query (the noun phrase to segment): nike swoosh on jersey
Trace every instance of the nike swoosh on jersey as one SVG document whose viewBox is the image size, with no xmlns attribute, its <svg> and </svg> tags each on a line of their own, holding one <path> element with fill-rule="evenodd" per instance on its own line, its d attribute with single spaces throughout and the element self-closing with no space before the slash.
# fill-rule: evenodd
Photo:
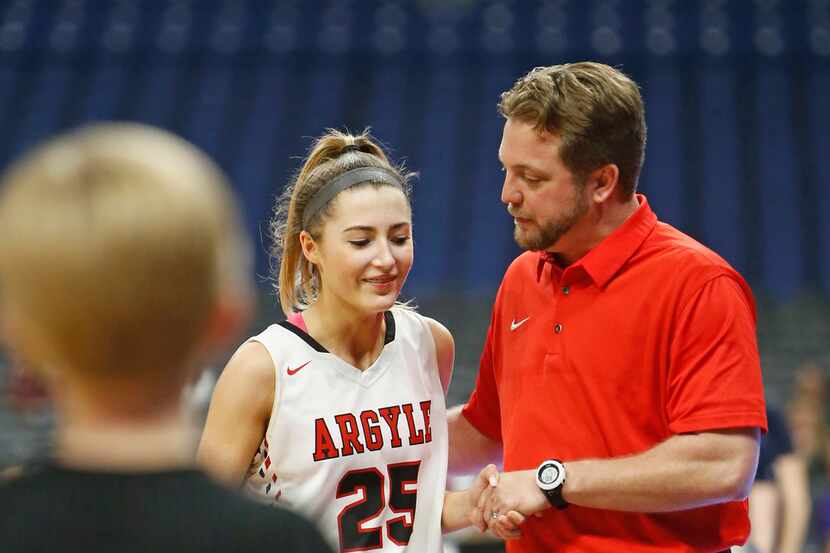
<svg viewBox="0 0 830 553">
<path fill-rule="evenodd" d="M 309 361 L 293 369 L 289 367 L 287 369 L 287 373 L 289 376 L 293 376 L 311 362 Z"/>
<path fill-rule="evenodd" d="M 513 331 L 515 330 L 527 321 L 528 321 L 530 317 L 529 316 L 517 322 L 515 319 L 511 321 L 510 330 Z"/>
</svg>

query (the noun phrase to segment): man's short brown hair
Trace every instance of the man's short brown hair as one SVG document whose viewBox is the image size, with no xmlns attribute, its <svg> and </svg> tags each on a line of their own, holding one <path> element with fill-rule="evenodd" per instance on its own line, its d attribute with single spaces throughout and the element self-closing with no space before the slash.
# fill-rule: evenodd
<svg viewBox="0 0 830 553">
<path fill-rule="evenodd" d="M 637 84 L 622 72 L 612 67 L 594 62 L 575 63 L 535 68 L 516 82 L 512 88 L 501 95 L 498 107 L 504 117 L 532 124 L 536 129 L 559 135 L 562 141 L 559 153 L 564 164 L 582 181 L 592 170 L 611 163 L 618 166 L 621 193 L 628 198 L 635 192 L 644 157 L 646 138 L 646 126 L 642 99 Z"/>
</svg>

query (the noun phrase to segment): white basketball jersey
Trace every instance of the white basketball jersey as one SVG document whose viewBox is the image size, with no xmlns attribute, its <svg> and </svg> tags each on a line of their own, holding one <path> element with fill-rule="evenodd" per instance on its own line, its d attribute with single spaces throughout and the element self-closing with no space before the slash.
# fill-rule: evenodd
<svg viewBox="0 0 830 553">
<path fill-rule="evenodd" d="M 442 551 L 441 517 L 446 480 L 448 447 L 445 398 L 438 371 L 434 340 L 425 319 L 413 311 L 398 308 L 386 313 L 386 341 L 379 358 L 363 372 L 330 353 L 305 332 L 288 322 L 272 325 L 251 340 L 262 343 L 271 355 L 276 371 L 275 400 L 266 434 L 251 466 L 246 485 L 259 497 L 288 506 L 315 521 L 334 548 L 342 552 L 359 551 L 437 553 Z"/>
</svg>

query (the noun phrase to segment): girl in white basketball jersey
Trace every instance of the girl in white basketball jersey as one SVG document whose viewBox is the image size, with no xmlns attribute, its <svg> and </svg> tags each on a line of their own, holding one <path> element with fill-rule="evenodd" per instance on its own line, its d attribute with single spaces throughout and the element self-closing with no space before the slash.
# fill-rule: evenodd
<svg viewBox="0 0 830 553">
<path fill-rule="evenodd" d="M 296 178 L 280 199 L 271 227 L 282 309 L 289 319 L 266 329 L 243 344 L 229 362 L 215 389 L 198 457 L 216 476 L 233 485 L 243 484 L 262 500 L 295 508 L 318 522 L 324 534 L 339 551 L 402 551 L 436 553 L 442 551 L 442 533 L 469 525 L 469 517 L 495 468 L 487 467 L 467 492 L 446 492 L 447 444 L 445 394 L 450 381 L 454 354 L 453 337 L 443 325 L 396 303 L 413 262 L 409 175 L 392 165 L 367 133 L 356 136 L 330 131 L 316 141 Z"/>
</svg>

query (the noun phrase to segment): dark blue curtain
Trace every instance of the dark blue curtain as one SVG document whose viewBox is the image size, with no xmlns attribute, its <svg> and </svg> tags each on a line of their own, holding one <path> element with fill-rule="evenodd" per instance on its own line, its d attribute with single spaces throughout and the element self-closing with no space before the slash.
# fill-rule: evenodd
<svg viewBox="0 0 830 553">
<path fill-rule="evenodd" d="M 266 273 L 265 236 L 274 198 L 296 169 L 312 138 L 329 126 L 357 131 L 370 126 L 395 157 L 420 174 L 414 193 L 416 261 L 408 293 L 422 297 L 443 292 L 492 293 L 509 261 L 518 253 L 511 239 L 511 222 L 499 200 L 501 177 L 496 156 L 502 123 L 495 109 L 499 94 L 531 67 L 591 58 L 620 66 L 642 85 L 650 130 L 646 162 L 640 185 L 660 217 L 711 246 L 744 273 L 759 293 L 786 300 L 805 290 L 830 294 L 830 6 L 822 1 L 583 1 L 511 2 L 489 1 L 266 1 L 10 0 L 0 3 L 0 160 L 3 164 L 53 132 L 96 120 L 127 119 L 152 123 L 180 133 L 209 152 L 230 173 L 243 203 L 251 234 L 261 242 L 258 272 Z"/>
</svg>

